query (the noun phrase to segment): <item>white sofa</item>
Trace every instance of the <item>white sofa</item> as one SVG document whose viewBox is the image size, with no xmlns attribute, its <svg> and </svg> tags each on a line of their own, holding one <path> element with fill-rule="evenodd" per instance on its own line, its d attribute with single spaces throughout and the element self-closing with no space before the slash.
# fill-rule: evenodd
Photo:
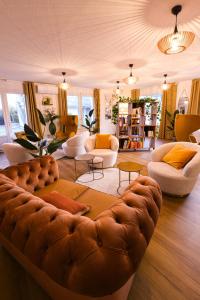
<svg viewBox="0 0 200 300">
<path fill-rule="evenodd" d="M 111 135 L 110 140 L 111 138 L 111 148 L 109 149 L 95 149 L 96 137 L 96 135 L 92 135 L 86 140 L 85 144 L 85 148 L 87 153 L 92 154 L 99 157 L 102 157 L 104 161 L 103 162 L 103 167 L 106 168 L 113 167 L 116 162 L 118 153 L 119 146 L 119 142 L 117 138 L 115 136 Z M 96 167 L 98 168 L 98 164 Z"/>
<path fill-rule="evenodd" d="M 2 146 L 3 151 L 6 156 L 8 160 L 10 165 L 15 165 L 19 163 L 22 163 L 31 159 L 33 159 L 33 156 L 28 152 L 30 151 L 24 148 L 20 145 L 16 143 L 4 143 Z"/>
<path fill-rule="evenodd" d="M 156 180 L 159 184 L 161 188 L 162 192 L 172 195 L 181 196 L 185 196 L 189 194 L 192 190 L 197 180 L 198 176 L 200 172 L 200 146 L 196 144 L 187 142 L 180 142 L 174 143 L 168 143 L 161 146 L 155 149 L 152 153 L 152 161 L 148 165 L 148 170 L 149 176 Z M 181 169 L 177 169 L 169 165 L 162 161 L 162 159 L 176 144 L 180 144 L 186 147 L 192 148 L 197 151 L 197 154 L 192 158 L 190 162 L 187 163 L 185 167 Z"/>
<path fill-rule="evenodd" d="M 78 155 L 86 153 L 84 145 L 86 140 L 89 136 L 89 132 L 87 131 L 81 131 L 80 134 L 76 134 L 76 135 L 70 138 L 64 143 L 62 145 L 63 150 L 64 154 L 68 157 L 72 157 L 73 158 Z"/>
</svg>

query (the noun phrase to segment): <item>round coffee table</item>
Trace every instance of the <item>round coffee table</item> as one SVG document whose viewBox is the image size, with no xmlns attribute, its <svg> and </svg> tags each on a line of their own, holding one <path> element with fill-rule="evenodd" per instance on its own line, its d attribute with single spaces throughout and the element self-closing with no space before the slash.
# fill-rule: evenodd
<svg viewBox="0 0 200 300">
<path fill-rule="evenodd" d="M 88 154 L 83 154 L 76 156 L 74 160 L 75 162 L 75 173 L 76 181 L 81 183 L 85 183 L 100 179 L 104 177 L 103 168 L 103 158 L 99 157 L 94 156 L 96 155 Z M 77 162 L 84 161 L 87 163 L 88 168 L 88 172 L 84 173 L 91 174 L 92 176 L 91 180 L 83 181 L 79 179 L 78 180 L 77 173 Z M 100 171 L 96 171 L 96 170 L 95 166 L 101 164 L 101 168 Z M 95 173 L 99 174 L 101 175 L 97 177 L 99 178 L 95 178 Z"/>
<path fill-rule="evenodd" d="M 119 170 L 119 185 L 117 189 L 118 195 L 119 193 L 120 195 L 119 190 L 121 186 L 121 183 L 124 181 L 128 181 L 130 185 L 131 179 L 131 173 L 134 172 L 138 173 L 139 176 L 140 174 L 140 173 L 144 166 L 140 164 L 133 162 L 122 162 L 117 165 L 117 166 Z M 128 172 L 129 173 L 128 180 L 121 180 L 121 171 L 126 172 Z"/>
</svg>

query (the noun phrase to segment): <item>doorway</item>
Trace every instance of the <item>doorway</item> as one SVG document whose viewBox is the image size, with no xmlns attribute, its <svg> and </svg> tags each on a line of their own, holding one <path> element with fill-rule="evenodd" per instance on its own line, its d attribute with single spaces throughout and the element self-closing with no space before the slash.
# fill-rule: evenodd
<svg viewBox="0 0 200 300">
<path fill-rule="evenodd" d="M 15 137 L 15 132 L 23 131 L 24 129 L 24 124 L 27 123 L 27 114 L 26 109 L 25 96 L 22 94 L 6 93 L 8 94 L 1 94 L 0 97 L 0 148 L 2 148 L 2 144 L 6 142 L 12 142 Z"/>
</svg>

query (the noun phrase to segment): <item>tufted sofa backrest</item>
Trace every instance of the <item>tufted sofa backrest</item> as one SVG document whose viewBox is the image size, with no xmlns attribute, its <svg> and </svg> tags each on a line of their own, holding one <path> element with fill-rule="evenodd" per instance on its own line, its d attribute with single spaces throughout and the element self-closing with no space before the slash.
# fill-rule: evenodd
<svg viewBox="0 0 200 300">
<path fill-rule="evenodd" d="M 161 205 L 161 192 L 157 183 L 152 178 L 140 176 L 132 183 L 121 197 L 121 201 L 98 215 L 94 221 L 86 217 L 76 216 L 55 207 L 17 186 L 16 182 L 27 187 L 26 179 L 20 179 L 25 175 L 16 173 L 28 170 L 28 165 L 36 167 L 35 171 L 27 171 L 31 173 L 34 172 L 38 175 L 44 172 L 45 179 L 49 170 L 54 171 L 58 177 L 56 165 L 50 157 L 46 157 L 43 161 L 44 165 L 40 166 L 39 162 L 24 164 L 22 169 L 13 169 L 15 182 L 0 173 L 0 241 L 5 246 L 11 245 L 24 256 L 31 274 L 30 263 L 41 271 L 41 276 L 46 276 L 54 281 L 60 286 L 83 295 L 98 297 L 111 294 L 123 286 L 136 270 L 142 258 L 153 233 L 158 218 Z M 35 187 L 45 185 L 46 179 L 41 182 L 35 181 Z M 49 180 L 56 180 L 56 176 L 51 175 Z M 36 172 L 38 167 L 41 172 Z"/>
<path fill-rule="evenodd" d="M 40 189 L 50 184 L 59 179 L 59 173 L 57 164 L 53 157 L 49 156 L 43 156 L 45 157 L 35 159 L 13 166 L 11 166 L 1 171 L 0 173 L 3 174 L 11 179 L 20 187 L 31 193 Z"/>
</svg>

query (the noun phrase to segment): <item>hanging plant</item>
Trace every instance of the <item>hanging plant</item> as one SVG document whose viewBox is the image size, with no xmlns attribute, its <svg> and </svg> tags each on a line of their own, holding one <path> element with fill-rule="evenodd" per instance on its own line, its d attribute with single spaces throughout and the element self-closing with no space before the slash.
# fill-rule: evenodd
<svg viewBox="0 0 200 300">
<path fill-rule="evenodd" d="M 133 99 L 129 97 L 123 97 L 119 96 L 118 104 L 119 103 L 137 103 L 141 104 L 146 103 L 153 103 L 157 101 L 157 99 L 155 99 L 148 97 L 137 99 Z"/>
</svg>

